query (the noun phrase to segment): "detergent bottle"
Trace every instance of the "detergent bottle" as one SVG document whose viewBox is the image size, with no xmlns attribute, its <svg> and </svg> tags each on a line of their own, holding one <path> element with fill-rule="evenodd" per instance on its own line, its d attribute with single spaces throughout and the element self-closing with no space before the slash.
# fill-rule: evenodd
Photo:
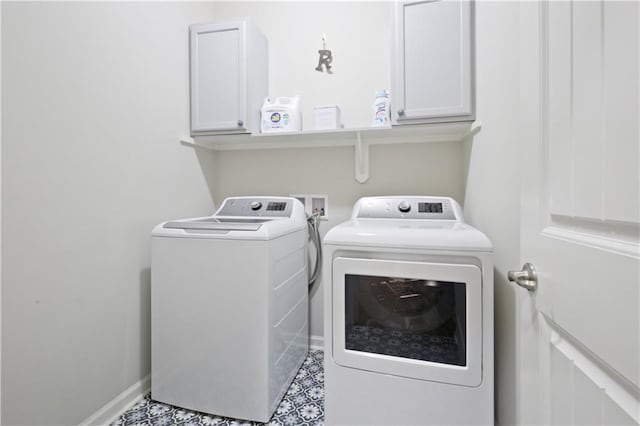
<svg viewBox="0 0 640 426">
<path fill-rule="evenodd" d="M 266 98 L 261 109 L 261 133 L 290 132 L 297 132 L 301 131 L 300 107 L 299 96 L 289 97 Z"/>
<path fill-rule="evenodd" d="M 377 127 L 378 126 L 390 126 L 390 105 L 389 92 L 383 89 L 376 92 L 376 96 L 375 100 L 373 104 L 373 120 L 372 125 Z"/>
</svg>

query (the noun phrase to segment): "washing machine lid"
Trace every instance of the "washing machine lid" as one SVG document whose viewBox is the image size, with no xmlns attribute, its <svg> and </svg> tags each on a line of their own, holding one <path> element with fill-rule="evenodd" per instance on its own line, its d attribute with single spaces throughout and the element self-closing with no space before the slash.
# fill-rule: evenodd
<svg viewBox="0 0 640 426">
<path fill-rule="evenodd" d="M 257 231 L 266 222 L 273 220 L 274 219 L 250 219 L 238 218 L 234 219 L 228 218 L 219 218 L 212 216 L 213 217 L 199 218 L 195 219 L 170 221 L 163 224 L 163 228 L 190 230 L 207 230 L 230 231 Z"/>
<path fill-rule="evenodd" d="M 442 221 L 371 219 L 353 219 L 334 227 L 328 232 L 323 240 L 325 244 L 342 246 L 402 248 L 459 251 L 492 252 L 492 245 L 489 239 L 481 232 L 465 223 L 453 221 Z"/>
<path fill-rule="evenodd" d="M 211 216 L 173 220 L 159 224 L 153 231 L 152 236 L 161 237 L 206 238 L 225 239 L 268 240 L 290 233 L 306 229 L 307 223 L 303 205 L 299 200 L 289 197 L 273 197 L 258 196 L 254 197 L 230 197 L 224 200 L 220 208 Z"/>
</svg>

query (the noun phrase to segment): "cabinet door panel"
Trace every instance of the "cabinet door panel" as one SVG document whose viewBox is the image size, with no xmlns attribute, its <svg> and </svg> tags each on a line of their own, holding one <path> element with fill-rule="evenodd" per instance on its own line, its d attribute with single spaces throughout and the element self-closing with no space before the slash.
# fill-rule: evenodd
<svg viewBox="0 0 640 426">
<path fill-rule="evenodd" d="M 396 48 L 398 65 L 396 80 L 397 111 L 401 111 L 397 120 L 432 119 L 472 115 L 471 79 L 471 4 L 467 1 L 422 1 L 400 3 L 397 16 Z"/>
<path fill-rule="evenodd" d="M 193 132 L 216 130 L 234 129 L 238 128 L 238 120 L 242 120 L 244 86 L 242 88 L 244 72 L 242 62 L 243 33 L 241 27 L 228 27 L 212 25 L 197 31 L 193 31 L 191 37 L 191 54 L 192 128 Z"/>
</svg>

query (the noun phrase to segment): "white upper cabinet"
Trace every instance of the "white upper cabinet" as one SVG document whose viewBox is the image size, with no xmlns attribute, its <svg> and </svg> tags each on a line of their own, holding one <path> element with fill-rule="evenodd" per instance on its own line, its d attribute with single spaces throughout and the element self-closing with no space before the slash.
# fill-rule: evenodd
<svg viewBox="0 0 640 426">
<path fill-rule="evenodd" d="M 463 0 L 436 0 L 434 1 L 398 1 L 395 10 L 393 34 L 392 71 L 392 119 L 398 123 L 420 123 L 458 121 L 470 121 L 474 119 L 473 74 L 473 41 L 472 37 L 473 21 L 472 2 Z"/>
<path fill-rule="evenodd" d="M 268 94 L 268 43 L 266 37 L 247 19 L 221 23 L 190 25 L 190 66 L 191 132 L 192 136 L 234 133 L 259 132 L 260 124 L 260 110 L 263 100 Z"/>
</svg>

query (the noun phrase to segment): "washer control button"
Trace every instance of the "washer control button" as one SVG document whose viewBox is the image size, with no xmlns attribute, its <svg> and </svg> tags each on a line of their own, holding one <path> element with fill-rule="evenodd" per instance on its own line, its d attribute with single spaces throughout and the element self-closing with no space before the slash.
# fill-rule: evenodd
<svg viewBox="0 0 640 426">
<path fill-rule="evenodd" d="M 409 202 L 407 201 L 401 201 L 398 205 L 398 210 L 403 213 L 406 213 L 410 211 L 411 210 L 411 206 Z"/>
<path fill-rule="evenodd" d="M 255 211 L 258 210 L 262 207 L 262 203 L 259 201 L 254 201 L 250 203 L 250 208 Z"/>
</svg>

